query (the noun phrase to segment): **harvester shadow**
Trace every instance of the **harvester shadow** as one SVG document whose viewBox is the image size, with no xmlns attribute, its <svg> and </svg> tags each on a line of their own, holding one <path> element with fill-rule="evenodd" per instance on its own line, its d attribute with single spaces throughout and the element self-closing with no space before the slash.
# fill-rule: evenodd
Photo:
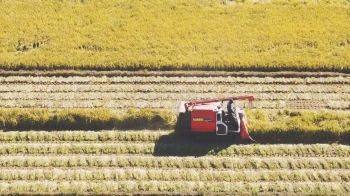
<svg viewBox="0 0 350 196">
<path fill-rule="evenodd" d="M 169 134 L 161 136 L 155 144 L 153 156 L 179 156 L 183 157 L 186 156 L 191 156 L 198 157 L 208 155 L 215 155 L 234 144 L 251 144 L 251 141 L 244 141 L 240 139 L 239 135 L 235 136 L 234 135 L 226 136 L 217 136 L 214 134 L 189 135 L 173 132 Z"/>
<path fill-rule="evenodd" d="M 171 134 L 161 136 L 155 143 L 153 156 L 158 156 L 181 156 L 179 157 L 191 156 L 197 157 L 209 155 L 216 155 L 233 145 L 240 145 L 259 144 L 263 145 L 270 144 L 332 144 L 336 143 L 339 144 L 350 145 L 348 140 L 317 139 L 313 138 L 309 139 L 303 139 L 290 137 L 288 138 L 275 138 L 271 140 L 261 138 L 256 142 L 249 140 L 242 140 L 239 135 L 219 136 L 212 134 L 190 135 L 182 134 L 175 132 L 169 133 Z"/>
</svg>

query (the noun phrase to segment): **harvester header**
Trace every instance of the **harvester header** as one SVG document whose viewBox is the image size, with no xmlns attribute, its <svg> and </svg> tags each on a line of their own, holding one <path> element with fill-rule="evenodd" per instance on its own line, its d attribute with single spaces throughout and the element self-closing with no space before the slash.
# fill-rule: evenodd
<svg viewBox="0 0 350 196">
<path fill-rule="evenodd" d="M 203 104 L 218 102 L 220 102 L 232 100 L 246 100 L 246 99 L 250 101 L 250 102 L 255 100 L 254 96 L 250 96 L 252 95 L 248 96 L 242 96 L 228 97 L 222 98 L 208 99 L 192 101 L 187 103 L 185 103 L 186 112 L 187 110 L 188 112 L 188 108 L 196 105 Z"/>
</svg>

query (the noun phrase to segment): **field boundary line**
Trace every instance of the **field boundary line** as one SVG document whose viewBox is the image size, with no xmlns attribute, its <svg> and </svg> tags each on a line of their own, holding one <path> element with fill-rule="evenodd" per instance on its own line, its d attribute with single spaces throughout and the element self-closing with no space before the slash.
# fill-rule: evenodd
<svg viewBox="0 0 350 196">
<path fill-rule="evenodd" d="M 141 71 L 122 71 L 116 70 L 112 71 L 78 70 L 65 70 L 43 71 L 26 71 L 22 70 L 16 71 L 0 70 L 0 77 L 17 76 L 60 76 L 64 77 L 75 76 L 104 76 L 108 77 L 123 76 L 155 76 L 178 77 L 206 77 L 221 76 L 244 77 L 284 77 L 289 78 L 298 77 L 302 78 L 311 77 L 336 77 L 341 76 L 346 77 L 350 77 L 350 74 L 337 72 L 299 72 L 293 71 L 268 72 L 246 71 L 231 72 L 225 71 Z"/>
</svg>

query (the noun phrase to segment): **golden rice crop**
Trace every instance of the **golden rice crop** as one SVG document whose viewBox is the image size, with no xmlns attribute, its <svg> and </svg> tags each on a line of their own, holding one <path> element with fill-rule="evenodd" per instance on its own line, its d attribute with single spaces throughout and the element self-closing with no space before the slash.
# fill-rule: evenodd
<svg viewBox="0 0 350 196">
<path fill-rule="evenodd" d="M 29 1 L 0 1 L 0 35 L 0 68 L 8 70 L 31 69 L 49 70 L 56 69 L 131 70 L 220 70 L 230 71 L 243 70 L 270 71 L 286 70 L 307 71 L 332 71 L 349 72 L 350 40 L 349 27 L 348 1 L 300 1 L 274 0 L 268 1 L 198 0 L 154 1 L 142 0 L 134 2 L 128 1 L 96 0 L 82 1 L 45 1 L 41 0 Z"/>
<path fill-rule="evenodd" d="M 4 108 L 0 110 L 0 128 L 7 130 L 28 130 L 32 129 L 37 130 L 65 130 L 69 129 L 90 130 L 123 129 L 145 129 L 158 130 L 162 128 L 169 130 L 173 129 L 176 124 L 176 114 L 174 111 L 162 109 L 133 109 L 123 110 L 101 109 L 78 109 L 74 108 L 62 109 L 36 109 L 32 108 L 20 109 Z M 303 110 L 305 111 L 291 110 L 246 110 L 249 123 L 248 124 L 251 134 L 262 141 L 274 139 L 280 141 L 302 141 L 306 142 L 315 141 L 344 141 L 348 140 L 350 132 L 349 121 L 349 112 L 345 111 L 321 111 Z"/>
</svg>

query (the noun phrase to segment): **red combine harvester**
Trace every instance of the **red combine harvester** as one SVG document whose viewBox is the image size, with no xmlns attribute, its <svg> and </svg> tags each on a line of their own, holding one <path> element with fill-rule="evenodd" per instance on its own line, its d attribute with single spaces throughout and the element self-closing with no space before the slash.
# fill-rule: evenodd
<svg viewBox="0 0 350 196">
<path fill-rule="evenodd" d="M 253 96 L 238 96 L 234 97 L 231 97 L 214 99 L 200 100 L 188 102 L 181 102 L 178 108 L 178 115 L 177 129 L 182 132 L 189 133 L 214 133 L 217 135 L 227 135 L 230 133 L 239 133 L 242 139 L 250 139 L 254 141 L 249 135 L 247 124 L 247 119 L 243 109 L 237 107 L 227 108 L 228 111 L 225 112 L 222 106 L 223 101 L 228 101 L 232 103 L 236 100 L 249 100 L 250 107 L 252 107 Z"/>
</svg>

